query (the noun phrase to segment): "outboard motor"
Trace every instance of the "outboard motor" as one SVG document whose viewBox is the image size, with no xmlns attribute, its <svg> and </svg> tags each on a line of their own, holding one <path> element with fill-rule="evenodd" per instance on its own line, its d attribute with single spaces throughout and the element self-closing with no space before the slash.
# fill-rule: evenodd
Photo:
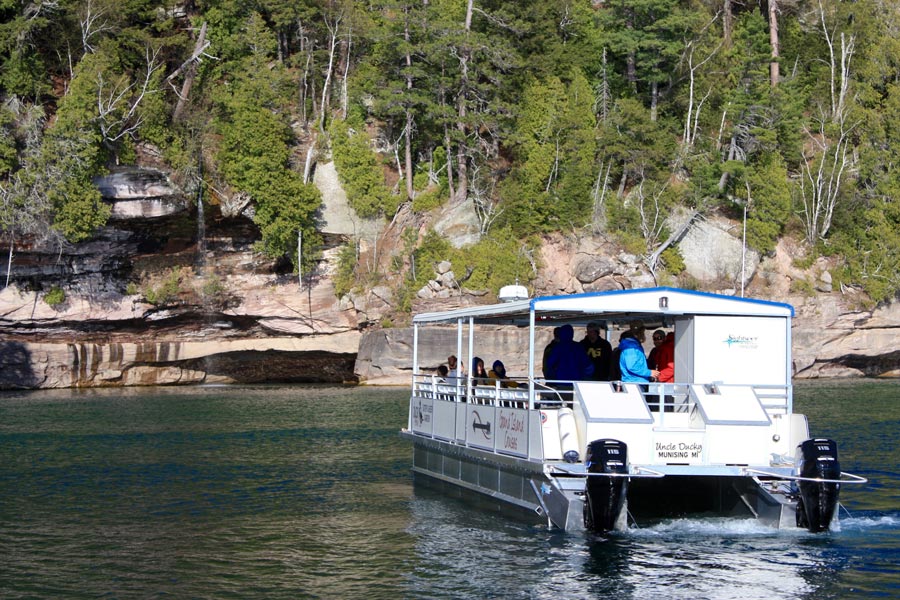
<svg viewBox="0 0 900 600">
<path fill-rule="evenodd" d="M 799 447 L 799 476 L 806 478 L 830 480 L 834 482 L 798 481 L 800 495 L 796 512 L 796 522 L 798 527 L 806 528 L 812 532 L 821 532 L 829 528 L 837 506 L 840 487 L 841 470 L 837 455 L 837 447 L 835 441 L 819 438 L 804 441 Z"/>
<path fill-rule="evenodd" d="M 584 515 L 585 529 L 595 533 L 604 534 L 614 529 L 625 502 L 628 478 L 622 475 L 628 474 L 627 461 L 627 445 L 619 440 L 602 439 L 591 442 L 587 447 L 586 460 L 586 467 L 588 474 L 585 490 Z M 619 476 L 592 475 L 596 474 L 614 474 Z"/>
</svg>

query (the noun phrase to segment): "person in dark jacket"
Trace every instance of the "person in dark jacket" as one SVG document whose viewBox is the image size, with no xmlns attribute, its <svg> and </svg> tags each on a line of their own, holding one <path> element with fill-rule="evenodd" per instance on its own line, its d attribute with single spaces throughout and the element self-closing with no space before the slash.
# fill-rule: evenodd
<svg viewBox="0 0 900 600">
<path fill-rule="evenodd" d="M 553 338 L 544 348 L 542 359 L 542 370 L 544 377 L 549 379 L 548 372 L 548 362 L 552 351 L 559 342 L 559 333 L 560 327 L 555 327 L 553 331 Z"/>
<path fill-rule="evenodd" d="M 653 347 L 650 351 L 647 357 L 647 363 L 649 368 L 653 369 L 657 369 L 659 368 L 657 356 L 661 345 L 662 345 L 665 340 L 666 333 L 663 329 L 658 329 L 653 333 L 652 338 Z"/>
<path fill-rule="evenodd" d="M 559 341 L 552 350 L 547 362 L 547 379 L 561 381 L 586 380 L 591 378 L 594 367 L 582 345 L 574 341 L 574 331 L 571 325 L 566 324 L 559 328 Z"/>
<path fill-rule="evenodd" d="M 586 327 L 586 335 L 580 342 L 585 349 L 586 353 L 591 360 L 593 365 L 593 379 L 596 381 L 609 381 L 610 367 L 613 349 L 611 345 L 605 338 L 600 336 L 600 327 L 598 323 L 594 322 L 589 322 Z"/>
<path fill-rule="evenodd" d="M 482 358 L 474 357 L 472 361 L 472 366 L 471 375 L 474 381 L 473 385 L 482 385 L 487 383 L 489 378 Z"/>
</svg>

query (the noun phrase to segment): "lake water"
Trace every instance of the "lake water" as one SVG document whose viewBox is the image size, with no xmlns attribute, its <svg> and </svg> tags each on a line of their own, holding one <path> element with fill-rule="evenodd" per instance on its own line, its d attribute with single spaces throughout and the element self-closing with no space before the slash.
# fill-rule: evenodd
<svg viewBox="0 0 900 600">
<path fill-rule="evenodd" d="M 809 416 L 813 434 L 837 439 L 843 470 L 871 478 L 866 486 L 844 486 L 840 530 L 821 535 L 768 529 L 744 520 L 680 520 L 618 534 L 603 542 L 509 519 L 411 483 L 411 447 L 397 436 L 406 419 L 408 396 L 403 389 L 279 386 L 72 390 L 0 394 L 0 598 L 361 598 L 581 598 L 790 599 L 891 598 L 900 596 L 900 381 L 802 382 L 795 387 L 795 407 Z"/>
</svg>

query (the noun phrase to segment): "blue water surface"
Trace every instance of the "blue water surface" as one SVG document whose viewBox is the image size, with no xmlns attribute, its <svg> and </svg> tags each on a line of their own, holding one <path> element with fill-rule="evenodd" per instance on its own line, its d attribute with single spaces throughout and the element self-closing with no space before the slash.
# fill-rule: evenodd
<svg viewBox="0 0 900 600">
<path fill-rule="evenodd" d="M 605 540 L 548 530 L 411 483 L 411 448 L 397 434 L 406 421 L 407 390 L 308 386 L 257 386 L 40 391 L 0 394 L 0 598 L 689 598 L 802 599 L 900 597 L 900 457 L 895 443 L 900 431 L 900 382 L 859 380 L 800 383 L 795 387 L 795 408 L 809 416 L 812 434 L 838 440 L 843 469 L 870 478 L 867 486 L 845 486 L 841 498 L 847 509 L 837 530 L 821 535 L 764 528 L 752 521 L 713 519 L 677 520 L 615 534 Z"/>
</svg>

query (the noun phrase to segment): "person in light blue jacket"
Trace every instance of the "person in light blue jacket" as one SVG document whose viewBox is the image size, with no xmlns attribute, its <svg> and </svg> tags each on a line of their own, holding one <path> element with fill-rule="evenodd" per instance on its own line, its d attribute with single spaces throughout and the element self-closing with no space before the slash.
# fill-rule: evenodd
<svg viewBox="0 0 900 600">
<path fill-rule="evenodd" d="M 658 377 L 658 371 L 649 369 L 642 347 L 632 331 L 627 331 L 622 334 L 619 345 L 620 352 L 619 357 L 619 365 L 621 373 L 621 381 L 627 383 L 647 383 Z"/>
</svg>

